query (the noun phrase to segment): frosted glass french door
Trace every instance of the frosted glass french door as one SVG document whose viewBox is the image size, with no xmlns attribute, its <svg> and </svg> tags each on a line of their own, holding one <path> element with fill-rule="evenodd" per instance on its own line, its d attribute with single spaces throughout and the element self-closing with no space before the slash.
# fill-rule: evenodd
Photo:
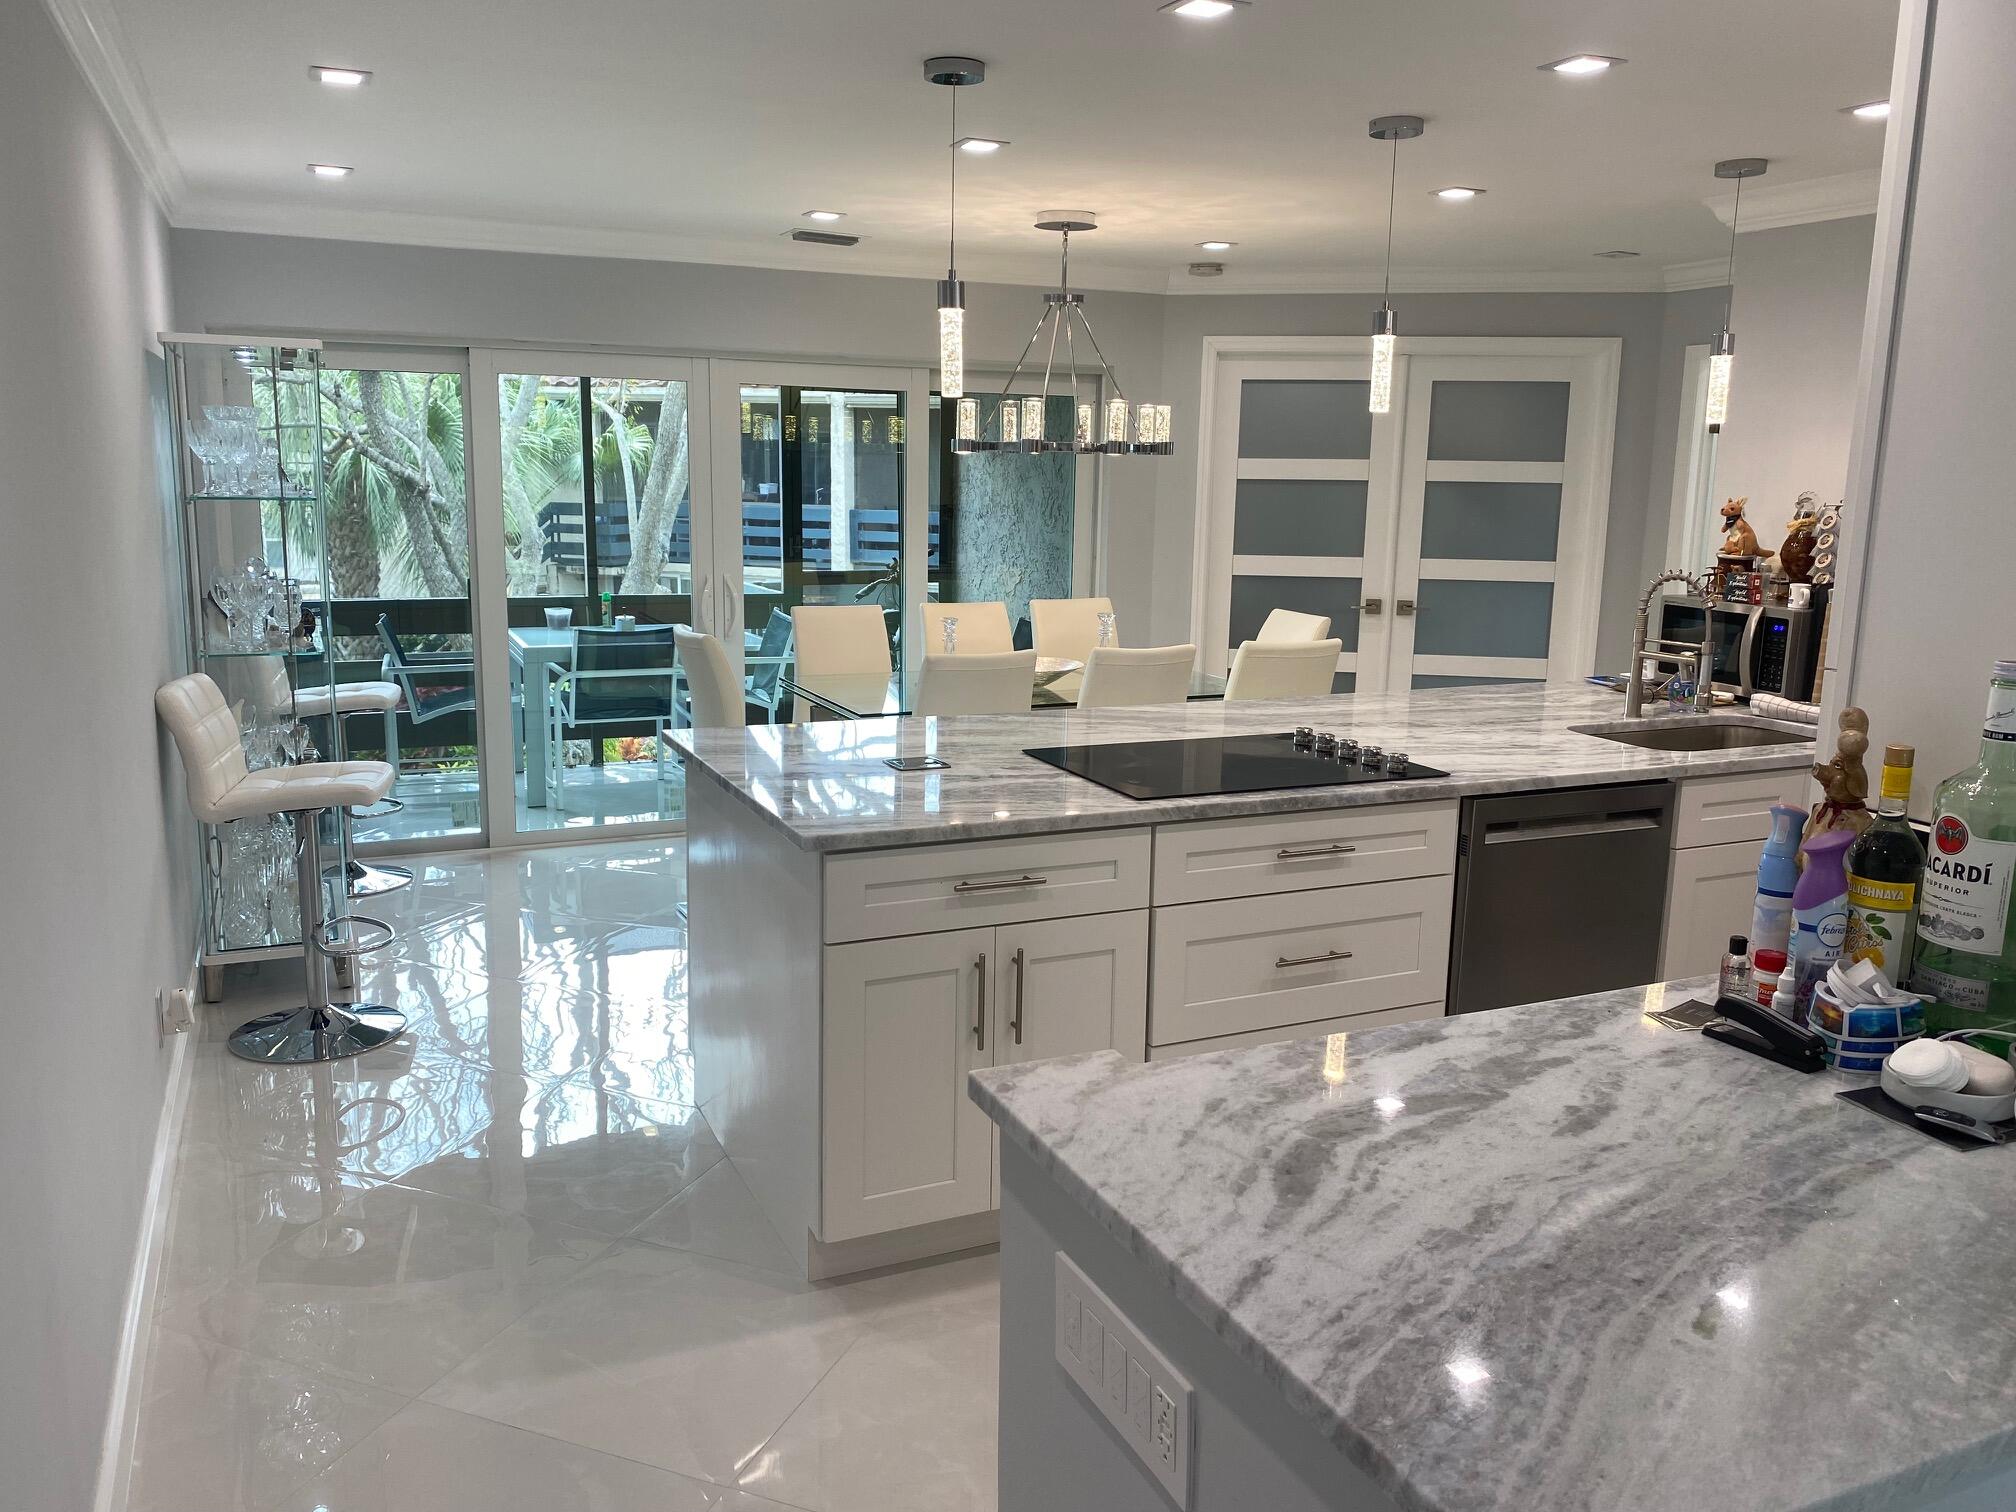
<svg viewBox="0 0 2016 1512">
<path fill-rule="evenodd" d="M 1367 410 L 1369 363 L 1366 359 L 1289 360 L 1237 359 L 1220 365 L 1211 424 L 1209 527 L 1201 653 L 1207 665 L 1223 672 L 1238 645 L 1256 635 L 1271 609 L 1282 608 L 1327 617 L 1341 645 L 1334 691 L 1379 690 L 1385 677 L 1397 462 L 1396 429 Z"/>
<path fill-rule="evenodd" d="M 1387 683 L 1393 689 L 1572 678 L 1589 670 L 1607 503 L 1607 439 L 1615 414 L 1589 357 L 1412 355 L 1407 362 L 1397 510 Z"/>
</svg>

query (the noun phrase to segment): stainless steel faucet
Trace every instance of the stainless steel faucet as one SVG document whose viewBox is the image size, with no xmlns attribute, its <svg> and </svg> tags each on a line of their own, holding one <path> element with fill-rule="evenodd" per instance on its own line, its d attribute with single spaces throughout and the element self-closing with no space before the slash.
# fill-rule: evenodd
<svg viewBox="0 0 2016 1512">
<path fill-rule="evenodd" d="M 1707 643 L 1712 632 L 1712 611 L 1719 598 L 1711 581 L 1673 568 L 1652 579 L 1639 604 L 1626 697 L 1626 718 L 1642 718 L 1645 695 L 1644 667 L 1647 660 L 1675 665 L 1674 677 L 1684 670 L 1693 674 L 1694 688 L 1691 712 L 1706 713 L 1712 704 L 1712 657 Z M 1692 648 L 1650 636 L 1650 615 L 1652 602 L 1662 586 L 1675 582 L 1682 583 L 1703 600 L 1709 613 L 1704 613 L 1702 644 Z"/>
</svg>

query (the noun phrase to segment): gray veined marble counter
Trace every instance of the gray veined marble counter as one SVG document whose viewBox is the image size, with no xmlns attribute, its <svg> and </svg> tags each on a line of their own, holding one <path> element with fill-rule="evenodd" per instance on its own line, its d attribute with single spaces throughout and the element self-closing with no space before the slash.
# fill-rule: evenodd
<svg viewBox="0 0 2016 1512">
<path fill-rule="evenodd" d="M 1799 1075 L 1642 1016 L 1667 993 L 1655 987 L 1144 1066 L 1107 1053 L 974 1073 L 971 1091 L 1019 1156 L 1002 1164 L 1094 1218 L 1151 1290 L 1169 1292 L 1248 1368 L 1251 1390 L 1284 1402 L 1398 1506 L 1452 1512 L 1773 1512 L 1790 1509 L 2016 1505 L 2016 1481 L 1977 1482 L 2016 1465 L 2016 1150 L 1955 1151 L 1834 1099 L 1849 1078 Z M 1048 1333 L 1050 1318 L 1004 1315 L 1004 1337 Z M 1018 1502 L 1004 1452 L 1004 1509 Z M 1004 1220 L 1004 1300 L 1012 1254 Z"/>
<path fill-rule="evenodd" d="M 805 851 L 870 849 L 1080 829 L 1442 799 L 1486 793 L 1731 774 L 1804 766 L 1814 758 L 1811 744 L 1687 753 L 1645 750 L 1575 732 L 1573 725 L 1617 720 L 1622 711 L 1618 695 L 1584 684 L 1461 688 L 1301 701 L 1225 702 L 943 719 L 906 718 L 678 732 L 690 773 L 703 772 Z M 1450 778 L 1140 803 L 1023 755 L 1025 747 L 1286 731 L 1300 725 L 1349 733 L 1450 773 Z M 936 754 L 952 764 L 942 771 L 898 773 L 884 764 L 886 756 Z"/>
</svg>

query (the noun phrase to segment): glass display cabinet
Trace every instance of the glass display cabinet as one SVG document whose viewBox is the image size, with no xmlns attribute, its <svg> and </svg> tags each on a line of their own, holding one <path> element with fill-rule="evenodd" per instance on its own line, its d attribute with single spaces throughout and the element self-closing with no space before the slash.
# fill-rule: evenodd
<svg viewBox="0 0 2016 1512">
<path fill-rule="evenodd" d="M 250 769 L 317 760 L 327 721 L 303 718 L 303 710 L 332 707 L 333 670 L 328 633 L 319 384 L 320 343 L 164 333 L 187 611 L 188 665 L 214 679 L 237 716 Z M 293 829 L 284 815 L 204 827 L 201 850 L 202 964 L 206 1000 L 220 997 L 224 967 L 234 962 L 298 955 L 301 947 Z M 330 855 L 348 861 L 340 833 L 332 833 Z"/>
</svg>

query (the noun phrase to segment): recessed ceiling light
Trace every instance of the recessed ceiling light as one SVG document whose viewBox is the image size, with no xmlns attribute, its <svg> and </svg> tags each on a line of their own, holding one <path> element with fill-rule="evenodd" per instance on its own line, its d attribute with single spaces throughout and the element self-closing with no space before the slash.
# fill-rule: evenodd
<svg viewBox="0 0 2016 1512">
<path fill-rule="evenodd" d="M 310 77 L 323 84 L 332 87 L 353 89 L 367 84 L 372 76 L 371 71 L 337 66 L 314 65 L 309 68 Z"/>
<path fill-rule="evenodd" d="M 306 168 L 310 173 L 320 178 L 337 179 L 346 177 L 354 171 L 351 166 L 322 163 L 309 163 Z"/>
<path fill-rule="evenodd" d="M 844 218 L 844 212 L 814 209 L 803 212 L 802 218 L 817 222 L 834 222 Z"/>
<path fill-rule="evenodd" d="M 1449 186 L 1434 191 L 1438 198 L 1449 201 L 1461 201 L 1473 199 L 1484 193 L 1484 190 L 1467 186 Z"/>
<path fill-rule="evenodd" d="M 981 155 L 991 154 L 1010 144 L 1007 140 L 968 136 L 957 139 L 952 145 L 970 154 Z"/>
<path fill-rule="evenodd" d="M 1844 112 L 1861 119 L 1878 120 L 1887 119 L 1890 113 L 1890 102 L 1886 99 L 1863 103 L 1846 108 Z"/>
<path fill-rule="evenodd" d="M 1163 13 L 1177 15 L 1187 19 L 1204 20 L 1220 18 L 1239 8 L 1250 6 L 1251 0 L 1170 0 L 1157 8 Z"/>
<path fill-rule="evenodd" d="M 1213 241 L 1204 241 L 1197 244 L 1200 250 L 1211 252 L 1221 252 L 1229 250 L 1238 244 L 1230 241 L 1215 240 Z"/>
<path fill-rule="evenodd" d="M 1600 258 L 1612 259 L 1633 258 L 1641 255 L 1638 251 L 1622 249 L 1612 249 L 1597 252 L 1594 255 Z"/>
<path fill-rule="evenodd" d="M 1542 70 L 1555 72 L 1572 76 L 1583 76 L 1601 73 L 1616 65 L 1626 62 L 1624 58 L 1584 53 L 1575 55 L 1539 66 Z"/>
</svg>

